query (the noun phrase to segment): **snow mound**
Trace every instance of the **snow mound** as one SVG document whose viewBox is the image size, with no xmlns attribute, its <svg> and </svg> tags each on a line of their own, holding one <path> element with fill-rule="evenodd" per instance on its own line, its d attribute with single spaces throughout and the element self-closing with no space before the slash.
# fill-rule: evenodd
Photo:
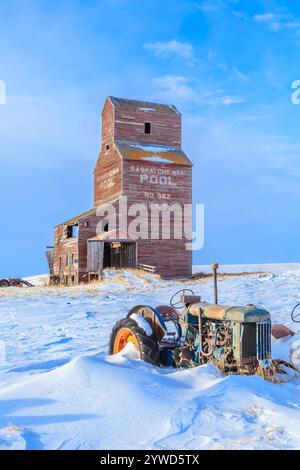
<svg viewBox="0 0 300 470">
<path fill-rule="evenodd" d="M 130 318 L 135 321 L 140 328 L 144 331 L 147 336 L 152 336 L 153 332 L 153 331 L 150 325 L 141 315 L 134 313 L 130 315 Z"/>
<path fill-rule="evenodd" d="M 134 359 L 133 351 L 127 349 L 124 353 L 106 358 L 104 354 L 78 357 L 65 365 L 19 384 L 11 386 L 1 392 L 0 445 L 10 448 L 43 449 L 192 449 L 223 448 L 258 449 L 297 448 L 300 441 L 300 391 L 295 385 L 280 386 L 269 383 L 258 377 L 222 376 L 218 370 L 211 365 L 175 372 L 170 369 L 159 369 Z"/>
<path fill-rule="evenodd" d="M 126 271 L 106 270 L 103 281 L 88 285 L 63 288 L 44 287 L 0 289 L 0 346 L 6 355 L 0 361 L 0 449 L 240 449 L 295 449 L 300 447 L 300 378 L 286 385 L 275 385 L 257 377 L 224 376 L 214 367 L 210 365 L 188 370 L 160 369 L 137 360 L 135 351 L 128 348 L 119 355 L 106 357 L 110 333 L 116 321 L 127 316 L 132 307 L 142 304 L 154 306 L 168 304 L 172 294 L 182 287 L 188 287 L 208 302 L 213 301 L 212 281 L 167 281 L 153 275 L 134 270 Z M 294 305 L 300 301 L 300 276 L 299 265 L 285 265 L 267 269 L 260 265 L 257 271 L 269 271 L 267 276 L 256 275 L 222 279 L 219 284 L 220 303 L 232 305 L 255 304 L 271 311 L 273 323 L 283 323 L 296 332 L 294 336 L 272 342 L 273 356 L 300 364 L 300 325 L 291 322 L 290 313 Z M 254 269 L 250 266 L 243 271 Z"/>
<path fill-rule="evenodd" d="M 8 425 L 0 429 L 0 450 L 26 450 L 26 441 L 24 437 L 23 438 L 24 430 L 17 426 Z"/>
<path fill-rule="evenodd" d="M 49 275 L 45 274 L 41 275 L 39 275 L 22 278 L 25 280 L 29 282 L 35 286 L 42 286 L 44 287 L 48 285 L 49 283 Z"/>
</svg>

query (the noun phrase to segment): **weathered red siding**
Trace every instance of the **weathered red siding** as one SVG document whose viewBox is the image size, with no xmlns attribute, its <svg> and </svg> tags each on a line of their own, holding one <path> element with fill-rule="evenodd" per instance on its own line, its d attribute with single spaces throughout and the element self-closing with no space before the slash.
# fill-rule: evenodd
<svg viewBox="0 0 300 470">
<path fill-rule="evenodd" d="M 122 188 L 122 163 L 120 155 L 114 147 L 110 146 L 109 150 L 104 150 L 100 153 L 94 173 L 94 208 L 101 204 L 106 203 L 115 199 L 121 194 Z"/>
<path fill-rule="evenodd" d="M 78 269 L 79 265 L 78 260 L 78 240 L 75 238 L 67 238 L 66 227 L 63 223 L 55 228 L 54 233 L 54 260 L 53 271 L 54 275 L 64 277 L 68 283 L 74 282 L 78 282 Z M 69 265 L 66 264 L 67 254 L 69 257 Z M 74 258 L 74 264 L 72 264 L 72 255 Z"/>
<path fill-rule="evenodd" d="M 118 199 L 120 195 L 127 196 L 129 205 L 137 203 L 145 203 L 150 208 L 151 204 L 180 204 L 182 208 L 192 202 L 192 165 L 181 150 L 181 114 L 172 106 L 108 97 L 104 106 L 102 116 L 102 137 L 100 153 L 94 171 L 94 209 L 102 204 L 112 202 L 118 210 Z M 62 274 L 75 277 L 75 282 L 87 281 L 87 240 L 95 236 L 99 219 L 95 211 L 79 218 L 79 239 L 66 239 L 67 222 L 55 228 L 54 273 L 59 276 L 59 258 L 62 257 Z M 190 275 L 192 270 L 192 252 L 185 249 L 186 239 L 176 240 L 172 231 L 170 240 L 151 240 L 150 219 L 149 220 L 148 240 L 137 240 L 137 263 L 155 266 L 158 273 L 169 277 Z M 78 260 L 78 264 L 65 266 L 66 254 Z M 151 123 L 151 134 L 145 133 L 145 122 Z M 160 223 L 160 239 L 162 232 L 162 227 Z"/>
<path fill-rule="evenodd" d="M 165 203 L 171 206 L 178 203 L 183 208 L 184 204 L 192 204 L 192 172 L 191 167 L 180 165 L 139 162 L 133 161 L 124 161 L 123 177 L 124 183 L 123 192 L 128 198 L 128 204 L 143 203 L 148 204 L 150 216 L 150 206 L 156 204 L 161 205 Z M 138 248 L 137 255 L 138 263 L 155 266 L 158 273 L 165 276 L 183 276 L 192 274 L 192 253 L 186 249 L 185 245 L 187 241 L 185 237 L 181 240 L 174 240 L 174 226 L 172 223 L 171 228 L 171 240 L 151 240 L 151 234 L 150 225 L 148 232 L 149 240 L 142 240 L 138 241 Z M 161 236 L 162 228 L 160 223 L 160 238 Z M 151 177 L 156 182 L 150 182 Z M 191 232 L 188 238 L 191 241 Z M 149 180 L 144 180 L 146 175 Z"/>
<path fill-rule="evenodd" d="M 124 140 L 132 142 L 166 145 L 177 147 L 181 147 L 181 115 L 178 113 L 174 114 L 161 112 L 154 109 L 138 107 L 134 108 L 125 104 L 120 107 L 116 107 L 115 112 L 115 119 L 114 140 Z M 145 121 L 151 123 L 151 134 L 146 134 L 144 130 Z M 147 111 L 142 109 L 151 109 Z"/>
</svg>

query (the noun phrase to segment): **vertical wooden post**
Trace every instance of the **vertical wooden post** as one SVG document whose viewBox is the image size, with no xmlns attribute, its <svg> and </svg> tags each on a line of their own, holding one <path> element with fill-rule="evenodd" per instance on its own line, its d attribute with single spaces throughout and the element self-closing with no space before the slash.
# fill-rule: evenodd
<svg viewBox="0 0 300 470">
<path fill-rule="evenodd" d="M 213 263 L 211 266 L 213 272 L 214 290 L 214 302 L 217 306 L 218 302 L 218 293 L 217 276 L 217 270 L 219 266 L 218 263 Z"/>
</svg>

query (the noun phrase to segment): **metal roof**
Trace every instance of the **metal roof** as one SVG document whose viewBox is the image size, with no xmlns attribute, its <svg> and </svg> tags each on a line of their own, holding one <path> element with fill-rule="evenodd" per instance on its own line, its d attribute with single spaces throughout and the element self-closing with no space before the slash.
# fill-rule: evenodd
<svg viewBox="0 0 300 470">
<path fill-rule="evenodd" d="M 109 100 L 113 103 L 114 106 L 121 107 L 123 106 L 135 108 L 137 110 L 149 112 L 154 111 L 163 113 L 168 114 L 180 114 L 176 107 L 172 105 L 136 100 L 128 99 L 115 97 L 113 96 L 108 96 Z"/>
<path fill-rule="evenodd" d="M 117 140 L 119 141 L 115 141 L 116 146 L 121 156 L 126 160 L 133 160 L 149 162 L 155 163 L 174 164 L 193 166 L 191 162 L 181 148 L 175 147 L 157 145 L 149 144 L 141 144 Z"/>
</svg>

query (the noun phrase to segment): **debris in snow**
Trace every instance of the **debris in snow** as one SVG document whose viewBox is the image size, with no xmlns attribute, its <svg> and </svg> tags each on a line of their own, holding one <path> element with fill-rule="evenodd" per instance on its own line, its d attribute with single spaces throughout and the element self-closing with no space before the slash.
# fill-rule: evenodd
<svg viewBox="0 0 300 470">
<path fill-rule="evenodd" d="M 147 336 L 152 336 L 153 332 L 153 331 L 150 325 L 141 315 L 134 313 L 129 317 L 132 319 L 136 322 L 141 329 L 145 332 Z"/>
</svg>

